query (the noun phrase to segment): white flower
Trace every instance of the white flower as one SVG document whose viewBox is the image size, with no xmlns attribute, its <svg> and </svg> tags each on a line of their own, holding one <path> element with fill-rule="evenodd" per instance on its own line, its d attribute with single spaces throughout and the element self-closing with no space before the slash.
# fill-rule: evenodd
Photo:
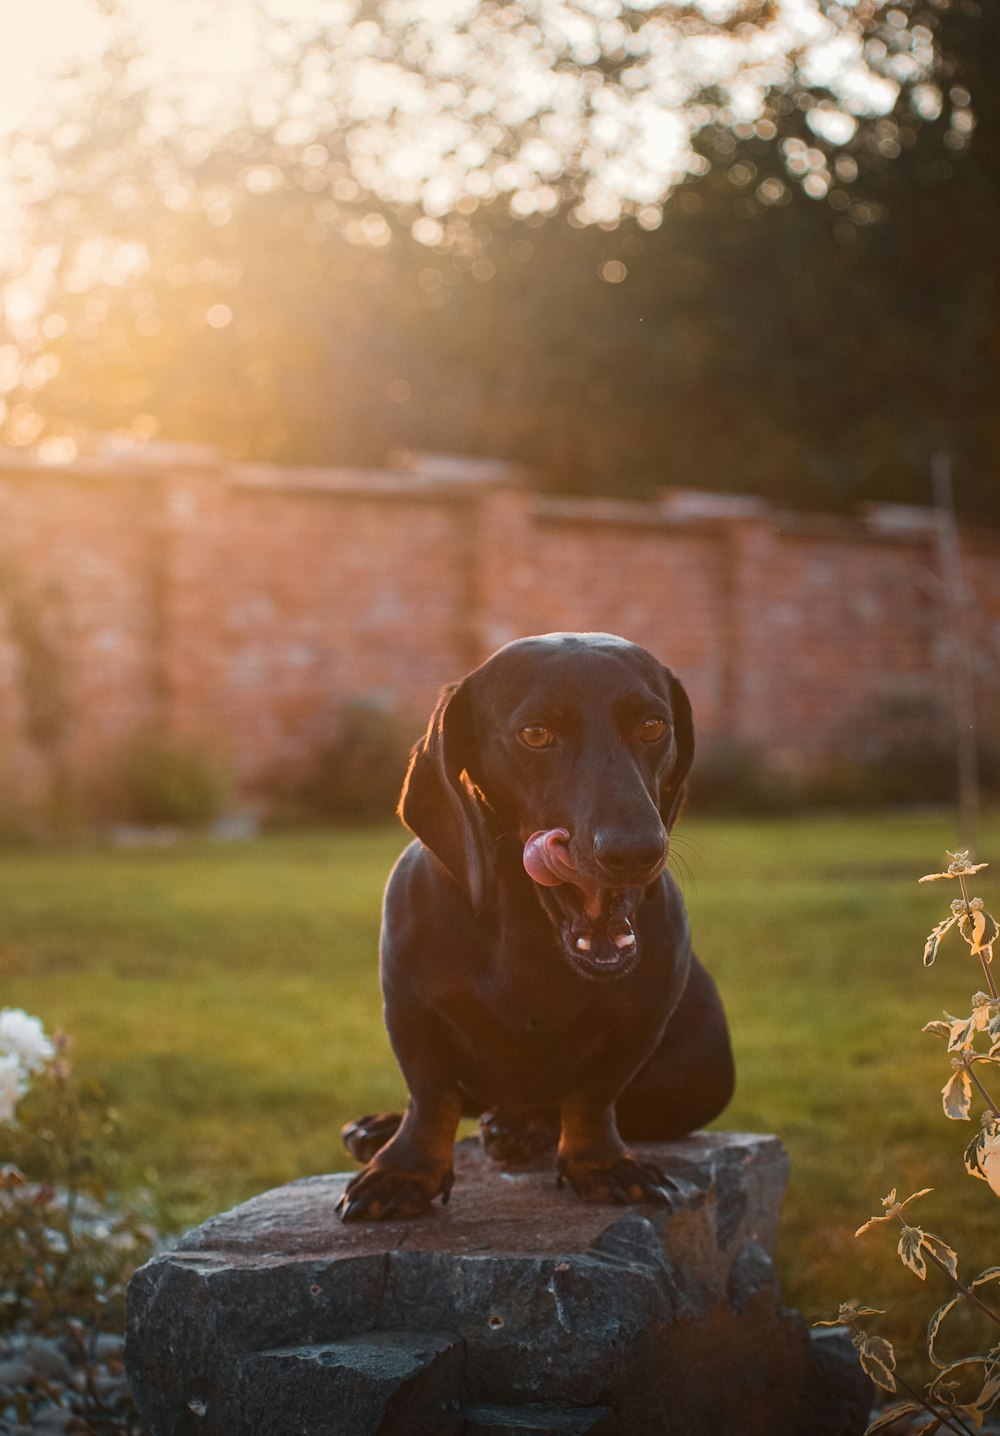
<svg viewBox="0 0 1000 1436">
<path fill-rule="evenodd" d="M 38 1071 L 54 1056 L 54 1048 L 39 1019 L 29 1015 L 20 1009 L 0 1009 L 0 1056 L 10 1056 L 26 1074 Z"/>
<path fill-rule="evenodd" d="M 14 1115 L 18 1103 L 25 1091 L 25 1084 L 23 1071 L 16 1057 L 0 1054 L 0 1122 L 9 1121 Z"/>
</svg>

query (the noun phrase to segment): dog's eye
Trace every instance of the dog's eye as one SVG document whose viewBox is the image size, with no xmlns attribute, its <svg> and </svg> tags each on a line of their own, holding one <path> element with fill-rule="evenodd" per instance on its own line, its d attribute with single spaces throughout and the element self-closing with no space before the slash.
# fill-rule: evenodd
<svg viewBox="0 0 1000 1436">
<path fill-rule="evenodd" d="M 540 725 L 530 725 L 520 730 L 519 737 L 524 744 L 533 749 L 541 749 L 549 747 L 554 743 L 554 736 L 550 730 Z"/>
<path fill-rule="evenodd" d="M 649 717 L 640 724 L 638 734 L 640 740 L 646 743 L 654 743 L 663 738 L 667 731 L 668 725 L 665 719 L 654 717 Z"/>
</svg>

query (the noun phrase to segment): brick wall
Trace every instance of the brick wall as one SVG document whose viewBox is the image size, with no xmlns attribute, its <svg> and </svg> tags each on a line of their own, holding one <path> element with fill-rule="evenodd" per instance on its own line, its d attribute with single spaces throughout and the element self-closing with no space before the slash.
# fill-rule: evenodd
<svg viewBox="0 0 1000 1436">
<path fill-rule="evenodd" d="M 441 686 L 517 635 L 561 629 L 601 629 L 620 633 L 649 647 L 682 676 L 691 693 L 700 734 L 738 737 L 792 767 L 853 754 L 896 702 L 930 696 L 947 682 L 948 644 L 934 530 L 915 513 L 879 511 L 855 520 L 771 512 L 760 503 L 677 494 L 658 504 L 544 498 L 480 475 L 475 465 L 372 472 L 230 466 L 208 454 L 160 447 L 142 462 L 108 458 L 49 469 L 8 454 L 0 465 L 0 788 L 39 793 L 55 759 L 80 774 L 101 768 L 135 729 L 153 722 L 176 736 L 212 739 L 230 754 L 247 789 L 303 766 L 333 728 L 343 700 L 362 696 L 412 716 L 416 733 Z M 971 589 L 979 700 L 985 716 L 996 711 L 1000 681 L 1000 535 L 963 534 L 964 569 Z"/>
</svg>

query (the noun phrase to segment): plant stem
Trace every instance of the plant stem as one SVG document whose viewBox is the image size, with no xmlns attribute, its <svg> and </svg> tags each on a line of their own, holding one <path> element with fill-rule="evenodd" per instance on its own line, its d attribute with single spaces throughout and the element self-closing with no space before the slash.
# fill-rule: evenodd
<svg viewBox="0 0 1000 1436">
<path fill-rule="evenodd" d="M 1000 1326 L 1000 1315 L 979 1298 L 975 1291 L 960 1280 L 957 1276 L 953 1275 L 947 1266 L 935 1253 L 925 1246 L 923 1249 L 926 1255 L 945 1275 L 959 1293 L 967 1300 L 973 1303 L 993 1322 Z"/>
<path fill-rule="evenodd" d="M 947 1429 L 964 1433 L 968 1436 L 975 1436 L 971 1429 L 957 1415 L 938 1410 L 924 1398 L 921 1394 L 901 1377 L 894 1374 L 898 1385 L 937 1420 L 945 1425 Z M 957 1421 L 957 1426 L 953 1425 Z"/>
<path fill-rule="evenodd" d="M 975 1072 L 972 1061 L 966 1055 L 964 1066 L 972 1081 L 984 1099 L 989 1109 L 998 1120 L 1000 1120 L 1000 1110 Z"/>
</svg>

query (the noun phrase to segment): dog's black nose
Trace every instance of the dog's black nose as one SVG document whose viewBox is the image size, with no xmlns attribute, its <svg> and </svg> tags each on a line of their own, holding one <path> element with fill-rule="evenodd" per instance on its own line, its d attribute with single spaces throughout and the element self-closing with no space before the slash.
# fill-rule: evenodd
<svg viewBox="0 0 1000 1436">
<path fill-rule="evenodd" d="M 640 832 L 629 833 L 605 830 L 597 834 L 594 841 L 594 854 L 601 868 L 614 880 L 624 884 L 647 880 L 662 863 L 667 846 L 664 833 Z"/>
</svg>

